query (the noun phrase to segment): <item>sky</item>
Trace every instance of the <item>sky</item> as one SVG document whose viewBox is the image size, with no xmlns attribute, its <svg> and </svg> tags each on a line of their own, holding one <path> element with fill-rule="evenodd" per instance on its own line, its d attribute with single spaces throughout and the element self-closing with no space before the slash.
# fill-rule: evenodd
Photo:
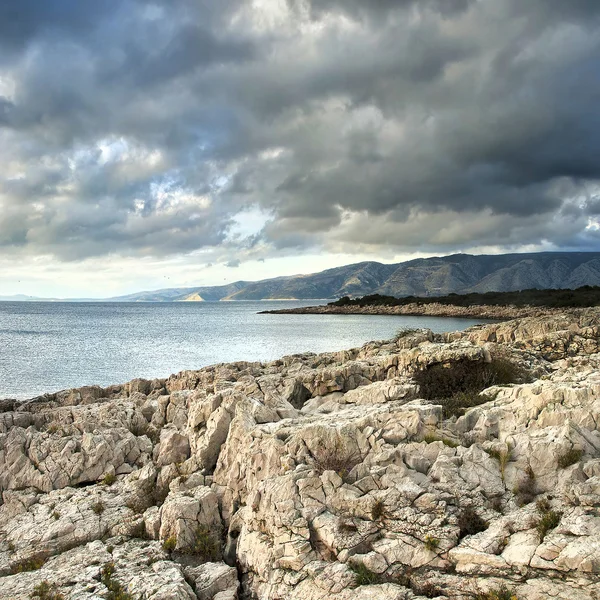
<svg viewBox="0 0 600 600">
<path fill-rule="evenodd" d="M 0 295 L 21 294 L 60 297 L 108 297 L 147 289 L 216 284 L 308 272 L 364 260 L 388 262 L 459 252 L 484 253 L 556 250 L 600 250 L 600 6 L 599 0 L 156 0 L 4 0 L 0 5 Z"/>
</svg>

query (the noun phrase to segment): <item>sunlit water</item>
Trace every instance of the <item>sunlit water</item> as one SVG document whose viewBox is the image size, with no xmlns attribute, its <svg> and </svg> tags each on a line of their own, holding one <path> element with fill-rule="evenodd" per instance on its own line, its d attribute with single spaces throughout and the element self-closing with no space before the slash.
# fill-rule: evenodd
<svg viewBox="0 0 600 600">
<path fill-rule="evenodd" d="M 474 320 L 450 318 L 355 315 L 258 315 L 257 311 L 310 305 L 316 302 L 287 301 L 280 302 L 192 303 L 28 303 L 0 302 L 0 398 L 29 398 L 47 392 L 93 384 L 106 385 L 124 382 L 136 377 L 150 378 L 164 377 L 184 369 L 195 369 L 214 363 L 238 361 L 267 361 L 289 354 L 305 352 L 320 352 L 352 348 L 371 340 L 391 338 L 399 329 L 425 327 L 437 332 L 463 329 L 479 322 Z"/>
</svg>

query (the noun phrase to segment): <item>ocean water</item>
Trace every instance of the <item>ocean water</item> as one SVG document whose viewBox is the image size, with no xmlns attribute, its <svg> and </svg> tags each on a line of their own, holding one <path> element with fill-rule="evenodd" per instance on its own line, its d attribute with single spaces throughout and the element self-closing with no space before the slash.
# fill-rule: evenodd
<svg viewBox="0 0 600 600">
<path fill-rule="evenodd" d="M 0 398 L 26 399 L 48 392 L 91 384 L 107 385 L 125 382 L 136 377 L 148 378 L 163 377 L 185 369 L 195 369 L 215 363 L 238 361 L 269 361 L 293 353 L 330 351 L 352 348 L 371 340 L 390 339 L 399 329 L 425 327 L 437 332 L 460 330 L 479 322 L 469 319 L 422 317 L 348 315 L 259 315 L 257 311 L 315 304 L 315 302 L 280 301 L 275 302 L 195 303 L 34 303 L 0 302 Z"/>
</svg>

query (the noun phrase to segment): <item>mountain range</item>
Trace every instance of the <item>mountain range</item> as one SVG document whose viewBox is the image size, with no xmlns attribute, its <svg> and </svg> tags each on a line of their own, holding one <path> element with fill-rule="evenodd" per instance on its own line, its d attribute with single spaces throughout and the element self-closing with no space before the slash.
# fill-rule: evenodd
<svg viewBox="0 0 600 600">
<path fill-rule="evenodd" d="M 524 254 L 479 255 L 457 254 L 451 256 L 417 259 L 395 264 L 385 264 L 369 261 L 326 270 L 315 274 L 281 277 L 254 282 L 240 281 L 228 285 L 165 289 L 111 298 L 109 301 L 136 302 L 228 301 L 292 299 L 321 300 L 337 299 L 343 296 L 357 297 L 375 293 L 396 296 L 434 296 L 456 293 L 499 291 L 516 291 L 524 289 L 561 289 L 576 288 L 585 285 L 600 286 L 600 252 L 549 252 Z"/>
</svg>

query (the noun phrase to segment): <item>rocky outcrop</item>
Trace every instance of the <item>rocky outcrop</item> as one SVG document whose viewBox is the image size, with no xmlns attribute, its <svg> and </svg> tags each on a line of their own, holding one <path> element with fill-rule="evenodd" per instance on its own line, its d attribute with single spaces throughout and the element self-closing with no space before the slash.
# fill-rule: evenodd
<svg viewBox="0 0 600 600">
<path fill-rule="evenodd" d="M 120 598 L 228 600 L 239 598 L 310 600 L 469 598 L 505 586 L 520 600 L 560 599 L 591 600 L 600 596 L 600 309 L 583 309 L 479 326 L 463 332 L 439 335 L 423 330 L 340 353 L 293 355 L 270 363 L 235 363 L 180 373 L 165 380 L 137 381 L 112 387 L 69 390 L 22 403 L 4 402 L 0 416 L 0 597 L 23 600 L 45 591 L 68 598 Z M 451 416 L 443 402 L 424 399 L 417 374 L 427 368 L 491 364 L 499 360 L 518 367 L 528 380 L 509 385 L 489 385 L 465 413 Z"/>
</svg>

